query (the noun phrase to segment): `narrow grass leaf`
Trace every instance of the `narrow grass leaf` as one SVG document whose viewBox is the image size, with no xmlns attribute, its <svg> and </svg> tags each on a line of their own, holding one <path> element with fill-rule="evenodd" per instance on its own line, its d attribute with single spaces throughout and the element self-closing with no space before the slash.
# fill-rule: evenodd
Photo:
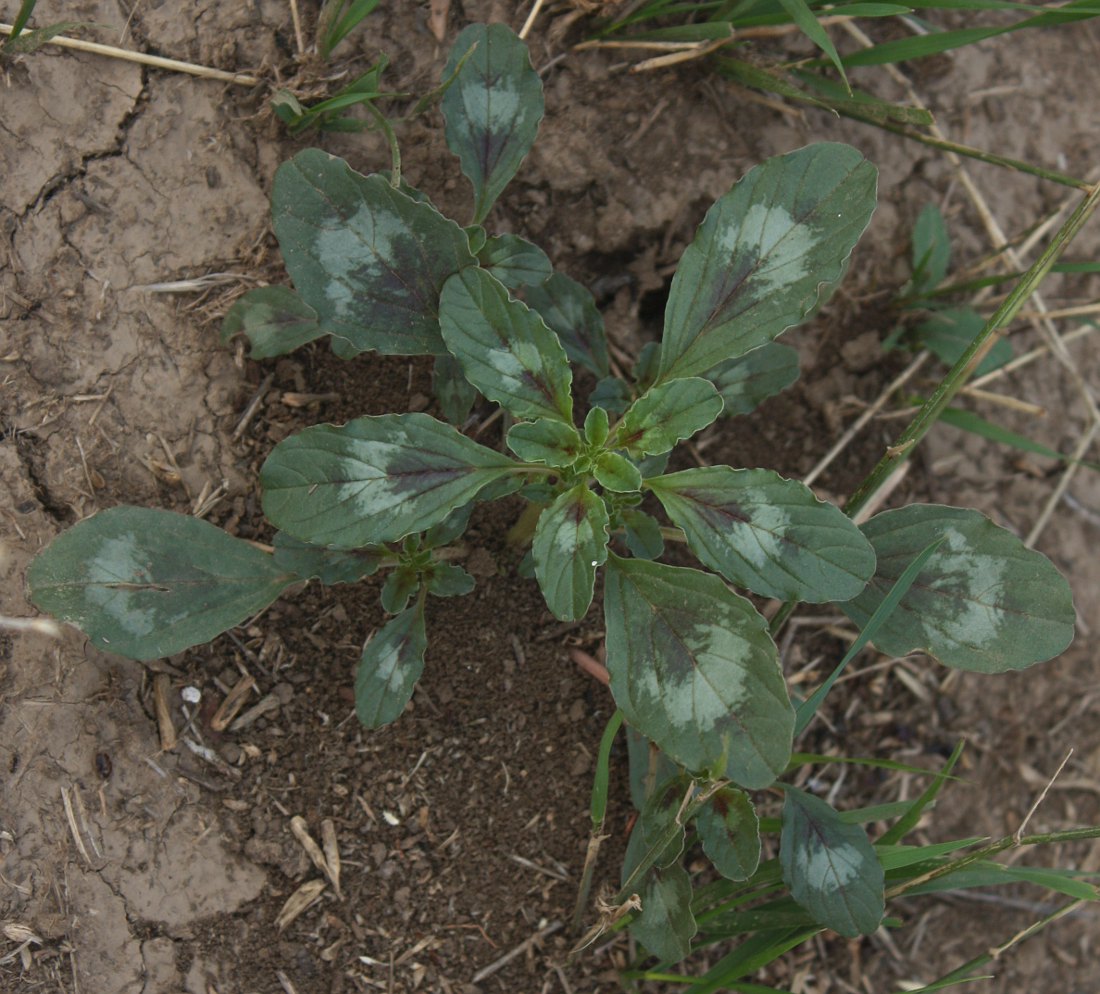
<svg viewBox="0 0 1100 994">
<path fill-rule="evenodd" d="M 623 713 L 616 708 L 605 727 L 597 754 L 593 782 L 590 809 L 590 815 L 593 827 L 597 829 L 603 824 L 607 808 L 610 773 L 610 755 L 614 740 L 623 723 Z"/>
<path fill-rule="evenodd" d="M 1069 464 L 1078 464 L 1100 472 L 1100 464 L 1085 460 L 1078 460 L 987 420 L 972 412 L 956 408 L 949 407 L 942 412 L 939 420 L 943 423 L 971 433 L 996 443 L 1057 460 Z"/>
<path fill-rule="evenodd" d="M 612 694 L 630 724 L 691 772 L 725 776 L 747 788 L 766 788 L 785 769 L 790 753 L 793 713 L 766 624 L 748 601 L 731 592 L 719 578 L 693 570 L 610 555 L 604 598 L 608 664 Z"/>
<path fill-rule="evenodd" d="M 865 626 L 913 558 L 932 541 L 943 539 L 910 588 L 873 637 L 880 651 L 897 657 L 912 651 L 925 651 L 950 667 L 989 673 L 1022 668 L 1058 655 L 1072 641 L 1076 619 L 1069 585 L 1049 560 L 976 511 L 933 505 L 914 505 L 874 515 L 862 528 L 875 549 L 879 561 L 875 576 L 862 595 L 839 606 L 859 627 Z"/>
<path fill-rule="evenodd" d="M 116 507 L 97 513 L 61 534 L 31 562 L 26 574 L 30 601 L 41 610 L 82 629 L 97 649 L 144 661 L 169 656 L 210 640 L 268 606 L 290 584 L 301 581 L 297 574 L 275 563 L 270 555 L 198 518 L 161 510 L 133 507 Z"/>
<path fill-rule="evenodd" d="M 938 309 L 915 328 L 913 335 L 918 345 L 926 348 L 949 366 L 953 366 L 985 328 L 986 319 L 969 307 Z M 990 350 L 975 370 L 975 376 L 981 376 L 1000 368 L 1013 358 L 1013 348 L 1011 342 L 1002 338 Z"/>
<path fill-rule="evenodd" d="M 352 354 L 369 350 L 398 355 L 441 354 L 446 350 L 439 332 L 438 302 L 443 283 L 456 271 L 475 264 L 464 230 L 430 206 L 395 189 L 383 175 L 360 176 L 342 160 L 317 149 L 307 149 L 277 169 L 272 196 L 273 223 L 287 269 L 302 300 L 316 311 L 321 327 L 346 341 L 346 352 Z"/>
<path fill-rule="evenodd" d="M 461 364 L 467 379 L 487 397 L 497 402 L 518 419 L 550 418 L 572 424 L 571 371 L 564 348 L 537 312 L 510 296 L 506 287 L 486 271 L 473 266 L 452 276 L 444 286 L 440 301 L 440 320 L 443 337 L 448 348 Z"/>
<path fill-rule="evenodd" d="M 221 332 L 223 344 L 238 334 L 244 334 L 250 342 L 250 357 L 255 360 L 265 359 L 291 352 L 326 333 L 319 324 L 317 312 L 288 286 L 271 286 L 251 290 L 234 302 L 224 319 Z"/>
<path fill-rule="evenodd" d="M 898 843 L 915 828 L 924 812 L 935 801 L 943 786 L 948 780 L 953 779 L 951 775 L 963 752 L 964 743 L 961 739 L 956 745 L 942 770 L 937 773 L 932 783 L 916 798 L 903 816 L 881 836 L 878 842 L 886 845 Z"/>
<path fill-rule="evenodd" d="M 563 274 L 555 273 L 545 283 L 529 288 L 526 295 L 527 304 L 539 313 L 547 324 L 558 336 L 570 360 L 582 365 L 598 377 L 608 377 L 610 372 L 609 356 L 603 320 L 592 295 L 585 287 Z"/>
<path fill-rule="evenodd" d="M 415 604 L 392 619 L 368 641 L 363 650 L 355 676 L 355 701 L 357 718 L 366 728 L 378 728 L 397 719 L 408 703 L 423 669 L 427 640 L 425 626 L 424 601 L 422 596 Z"/>
<path fill-rule="evenodd" d="M 661 346 L 658 382 L 702 374 L 720 363 L 751 351 L 803 320 L 843 275 L 848 257 L 868 223 L 876 202 L 876 169 L 853 148 L 834 143 L 822 143 L 771 159 L 752 170 L 712 206 L 681 260 L 671 285 Z"/>
<path fill-rule="evenodd" d="M 794 22 L 810 40 L 824 52 L 840 74 L 846 86 L 848 85 L 843 63 L 833 43 L 813 12 L 804 0 L 777 0 Z"/>
<path fill-rule="evenodd" d="M 445 76 L 457 75 L 441 100 L 448 146 L 460 159 L 462 170 L 472 183 L 475 196 L 474 221 L 480 223 L 514 175 L 533 145 L 544 110 L 542 83 L 531 64 L 526 45 L 503 23 L 487 25 L 472 24 L 461 32 L 449 53 Z"/>
<path fill-rule="evenodd" d="M 856 526 L 837 507 L 819 500 L 808 487 L 765 469 L 740 470 L 719 466 L 687 470 L 649 479 L 646 484 L 662 504 L 672 521 L 684 531 L 689 547 L 702 562 L 735 583 L 764 596 L 813 602 L 847 601 L 861 592 L 875 572 L 875 552 Z"/>
<path fill-rule="evenodd" d="M 950 262 L 951 246 L 943 214 L 935 204 L 928 204 L 922 210 L 915 223 L 912 235 L 912 282 L 916 291 L 936 288 L 946 277 Z"/>
<path fill-rule="evenodd" d="M 820 923 L 849 938 L 873 933 L 882 921 L 885 907 L 884 872 L 863 828 L 840 821 L 835 810 L 823 800 L 791 787 L 786 787 L 780 850 L 783 878 L 795 900 Z"/>
<path fill-rule="evenodd" d="M 532 544 L 535 573 L 549 609 L 558 619 L 572 621 L 583 617 L 591 604 L 597 567 L 607 561 L 608 515 L 602 498 L 581 484 L 563 493 L 540 515 Z"/>
<path fill-rule="evenodd" d="M 474 442 L 452 428 L 421 413 L 358 418 L 341 427 L 317 424 L 277 444 L 261 470 L 265 516 L 277 527 L 307 543 L 352 549 L 400 539 L 414 532 L 423 531 L 446 519 L 455 509 L 471 502 L 485 486 L 514 472 L 515 462 Z"/>
</svg>

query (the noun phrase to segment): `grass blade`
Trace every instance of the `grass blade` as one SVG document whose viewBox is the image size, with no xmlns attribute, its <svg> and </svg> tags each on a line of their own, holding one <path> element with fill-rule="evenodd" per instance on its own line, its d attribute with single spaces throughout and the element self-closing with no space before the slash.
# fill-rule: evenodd
<svg viewBox="0 0 1100 994">
<path fill-rule="evenodd" d="M 1076 459 L 987 420 L 972 412 L 948 406 L 941 414 L 940 421 L 953 427 L 966 431 L 993 442 L 1070 464 L 1077 464 L 1100 472 L 1100 464 L 1085 460 Z"/>
<path fill-rule="evenodd" d="M 795 24 L 824 52 L 840 74 L 849 93 L 851 93 L 845 72 L 844 64 L 826 32 L 804 0 L 778 0 Z"/>
</svg>

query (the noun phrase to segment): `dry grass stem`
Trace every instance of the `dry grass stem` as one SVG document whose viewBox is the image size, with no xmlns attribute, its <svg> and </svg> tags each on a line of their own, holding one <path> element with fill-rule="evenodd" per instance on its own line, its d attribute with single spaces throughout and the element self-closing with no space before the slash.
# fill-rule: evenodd
<svg viewBox="0 0 1100 994">
<path fill-rule="evenodd" d="M 1071 456 L 1072 461 L 1068 464 L 1035 524 L 1025 540 L 1025 545 L 1030 548 L 1037 542 L 1055 509 L 1062 499 L 1084 456 L 1100 432 L 1100 421 L 1095 421 L 1080 439 Z"/>
<path fill-rule="evenodd" d="M 1014 841 L 1019 845 L 1025 833 L 1026 828 L 1031 819 L 1049 792 L 1054 783 L 1062 772 L 1074 751 L 1071 747 L 1053 775 L 1043 788 L 1039 795 L 1031 806 L 1014 834 Z"/>
<path fill-rule="evenodd" d="M 307 882 L 300 887 L 288 898 L 275 921 L 276 928 L 281 932 L 294 921 L 310 907 L 319 900 L 327 884 L 324 879 L 316 879 Z"/>
<path fill-rule="evenodd" d="M 1012 396 L 989 391 L 970 385 L 961 389 L 959 393 L 972 397 L 978 400 L 982 400 L 1035 417 L 1045 417 L 1048 412 L 1044 407 Z"/>
<path fill-rule="evenodd" d="M 255 679 L 251 676 L 243 676 L 233 687 L 226 696 L 211 719 L 210 724 L 211 729 L 216 732 L 223 732 L 227 729 L 243 706 L 249 694 L 256 685 Z"/>
<path fill-rule="evenodd" d="M 154 710 L 156 717 L 160 747 L 163 752 L 173 751 L 177 744 L 177 732 L 171 717 L 169 702 L 169 692 L 171 684 L 171 677 L 166 673 L 159 673 L 154 677 L 153 686 Z"/>
<path fill-rule="evenodd" d="M 525 40 L 540 12 L 544 4 L 545 0 L 535 0 L 531 10 L 520 31 L 518 36 L 521 40 Z"/>
<path fill-rule="evenodd" d="M 258 77 L 240 73 L 234 73 L 172 59 L 144 54 L 97 43 L 70 38 L 60 34 L 50 39 L 47 43 L 72 50 L 100 55 L 161 69 L 189 74 L 201 78 L 211 79 L 250 87 L 258 85 L 262 82 Z M 12 24 L 0 23 L 0 35 L 11 35 L 13 30 Z"/>
<path fill-rule="evenodd" d="M 63 633 L 60 627 L 54 620 L 47 618 L 24 618 L 4 616 L 0 616 L 0 631 L 7 631 L 21 633 L 30 633 L 42 635 L 54 639 L 59 639 Z"/>
<path fill-rule="evenodd" d="M 472 979 L 471 983 L 475 985 L 497 972 L 509 963 L 546 938 L 560 930 L 563 926 L 563 922 L 555 921 L 547 925 L 488 966 L 479 971 Z"/>
</svg>

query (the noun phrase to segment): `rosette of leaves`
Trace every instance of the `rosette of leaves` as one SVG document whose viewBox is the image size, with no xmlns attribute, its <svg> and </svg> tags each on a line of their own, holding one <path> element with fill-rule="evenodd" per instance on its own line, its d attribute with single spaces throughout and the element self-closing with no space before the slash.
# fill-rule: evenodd
<svg viewBox="0 0 1100 994">
<path fill-rule="evenodd" d="M 356 676 L 356 713 L 371 728 L 397 718 L 425 665 L 427 596 L 459 596 L 474 587 L 448 547 L 463 534 L 473 504 L 519 490 L 537 509 L 529 560 L 550 612 L 563 620 L 588 613 L 601 569 L 610 690 L 630 726 L 656 746 L 678 786 L 695 790 L 698 832 L 719 873 L 750 873 L 760 842 L 747 791 L 771 787 L 789 766 L 796 718 L 767 624 L 741 589 L 764 597 L 840 603 L 857 622 L 874 613 L 908 563 L 934 538 L 946 538 L 876 638 L 889 653 L 919 648 L 953 666 L 988 671 L 1023 666 L 1058 653 L 1073 635 L 1068 587 L 1049 562 L 975 512 L 916 507 L 882 513 L 860 527 L 801 484 L 766 470 L 717 466 L 665 473 L 668 452 L 727 412 L 743 412 L 790 382 L 798 369 L 792 352 L 774 339 L 806 318 L 839 280 L 875 205 L 876 171 L 854 148 L 817 144 L 767 161 L 746 175 L 708 211 L 672 280 L 661 341 L 643 353 L 630 379 L 611 378 L 602 320 L 591 295 L 521 237 L 489 237 L 480 225 L 531 147 L 542 111 L 541 87 L 522 44 L 506 27 L 470 27 L 459 36 L 449 62 L 462 63 L 443 101 L 448 140 L 473 188 L 474 216 L 466 228 L 444 217 L 424 196 L 316 150 L 303 151 L 278 171 L 273 196 L 275 227 L 295 289 L 271 287 L 229 316 L 229 330 L 243 330 L 264 355 L 328 334 L 339 353 L 433 354 L 453 412 L 478 392 L 511 415 L 505 456 L 426 414 L 391 414 L 308 428 L 276 445 L 261 471 L 264 514 L 278 530 L 273 552 L 262 551 L 205 523 L 159 511 L 119 508 L 94 516 L 62 535 L 33 562 L 28 579 L 34 604 L 83 628 L 97 647 L 144 660 L 207 641 L 268 605 L 286 586 L 310 579 L 342 584 L 387 569 L 382 605 L 392 617 L 365 645 Z M 784 873 L 795 901 L 816 920 L 845 934 L 870 931 L 881 916 L 881 882 L 868 849 L 852 832 L 833 828 L 817 799 L 788 791 L 790 832 Z M 635 926 L 644 945 L 663 957 L 681 952 L 694 933 L 690 880 L 679 863 L 683 824 L 666 791 L 642 820 L 630 875 L 643 899 Z M 662 563 L 664 538 L 683 540 L 703 569 Z M 577 397 L 574 366 L 599 378 L 591 397 Z M 667 515 L 667 525 L 641 507 L 647 497 Z"/>
</svg>

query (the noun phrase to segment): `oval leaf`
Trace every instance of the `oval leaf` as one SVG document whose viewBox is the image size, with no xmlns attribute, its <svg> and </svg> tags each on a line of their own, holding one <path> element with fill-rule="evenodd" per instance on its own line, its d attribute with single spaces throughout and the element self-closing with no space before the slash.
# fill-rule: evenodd
<svg viewBox="0 0 1100 994">
<path fill-rule="evenodd" d="M 642 485 L 642 477 L 638 467 L 617 452 L 604 451 L 598 455 L 592 470 L 594 476 L 598 483 L 607 490 L 618 493 L 631 493 L 639 491 Z"/>
<path fill-rule="evenodd" d="M 356 672 L 355 681 L 356 713 L 360 722 L 368 728 L 378 728 L 395 720 L 400 716 L 411 697 L 423 669 L 427 643 L 423 601 L 418 602 L 392 619 L 365 644 Z"/>
<path fill-rule="evenodd" d="M 546 417 L 571 423 L 572 409 L 571 387 L 572 375 L 563 347 L 538 314 L 519 301 L 511 298 L 503 284 L 480 268 L 470 268 L 451 277 L 444 286 L 440 302 L 440 322 L 447 347 L 462 365 L 466 378 L 488 398 L 499 403 L 517 418 L 531 419 Z"/>
<path fill-rule="evenodd" d="M 244 334 L 250 342 L 250 358 L 259 360 L 288 353 L 326 333 L 319 325 L 317 312 L 307 304 L 288 286 L 271 286 L 250 290 L 235 302 L 227 313 L 222 326 L 222 342 L 228 342 L 235 334 Z"/>
<path fill-rule="evenodd" d="M 744 792 L 727 787 L 716 792 L 696 817 L 696 825 L 705 853 L 717 870 L 727 879 L 738 881 L 749 879 L 758 868 L 761 852 L 759 822 L 750 799 Z"/>
<path fill-rule="evenodd" d="M 342 160 L 316 149 L 307 149 L 277 169 L 272 196 L 273 223 L 286 266 L 301 298 L 316 311 L 323 329 L 347 341 L 341 355 L 373 350 L 386 354 L 408 355 L 445 352 L 437 317 L 439 292 L 449 275 L 475 263 L 465 232 L 426 203 L 419 202 L 392 187 L 381 175 L 363 177 Z"/>
<path fill-rule="evenodd" d="M 590 292 L 580 284 L 563 274 L 554 273 L 544 284 L 527 289 L 526 300 L 530 307 L 539 312 L 547 324 L 558 336 L 570 360 L 585 367 L 598 377 L 608 377 L 610 373 L 609 353 L 603 319 Z"/>
<path fill-rule="evenodd" d="M 539 419 L 532 422 L 519 422 L 510 429 L 506 437 L 507 446 L 521 459 L 528 462 L 536 462 L 561 467 L 570 465 L 581 453 L 582 443 L 579 433 L 573 425 L 549 419 Z"/>
<path fill-rule="evenodd" d="M 726 777 L 753 790 L 770 785 L 785 767 L 790 756 L 794 715 L 766 623 L 747 600 L 731 592 L 719 578 L 696 571 L 640 560 L 627 560 L 611 555 L 604 596 L 607 637 L 607 662 L 612 692 L 627 721 L 692 773 Z"/>
<path fill-rule="evenodd" d="M 884 915 L 884 871 L 866 834 L 860 826 L 842 821 L 839 814 L 825 801 L 791 787 L 786 787 L 780 844 L 780 861 L 783 878 L 795 900 L 820 923 L 847 937 L 870 934 L 877 929 Z"/>
<path fill-rule="evenodd" d="M 631 405 L 623 417 L 616 434 L 616 446 L 624 448 L 635 455 L 664 453 L 671 450 L 678 442 L 691 436 L 714 421 L 722 411 L 722 400 L 714 384 L 703 378 L 694 377 L 675 380 L 652 388 Z"/>
<path fill-rule="evenodd" d="M 514 465 L 508 458 L 475 443 L 452 428 L 422 413 L 358 418 L 341 427 L 319 424 L 278 443 L 261 470 L 264 513 L 273 524 L 303 541 L 347 550 L 390 541 L 427 529 L 446 518 L 451 511 L 473 500 L 482 487 L 509 474 Z"/>
<path fill-rule="evenodd" d="M 301 580 L 296 574 L 276 564 L 270 555 L 200 519 L 167 511 L 132 507 L 117 507 L 99 513 L 59 535 L 31 564 L 27 572 L 30 601 L 43 610 L 82 629 L 97 648 L 142 661 L 165 657 L 210 640 L 268 606 L 290 584 Z"/>
<path fill-rule="evenodd" d="M 853 147 L 822 142 L 767 161 L 753 169 L 713 205 L 682 258 L 672 283 L 665 315 L 658 379 L 662 381 L 704 373 L 723 361 L 743 355 L 802 321 L 844 273 L 847 259 L 869 221 L 875 205 L 877 171 Z"/>
<path fill-rule="evenodd" d="M 679 962 L 691 953 L 691 940 L 697 932 L 697 925 L 691 911 L 692 891 L 690 877 L 683 867 L 677 864 L 651 873 L 641 894 L 642 910 L 631 923 L 630 930 L 635 939 L 642 944 L 649 953 L 663 960 Z"/>
<path fill-rule="evenodd" d="M 512 234 L 490 237 L 478 253 L 479 261 L 488 271 L 509 289 L 538 285 L 546 281 L 553 274 L 552 265 L 547 255 L 539 248 L 521 237 Z"/>
<path fill-rule="evenodd" d="M 705 564 L 733 582 L 763 596 L 817 603 L 850 600 L 862 591 L 875 572 L 875 553 L 856 525 L 835 506 L 818 500 L 807 486 L 762 469 L 740 470 L 719 466 L 682 471 L 646 481 L 675 524 L 682 528 L 692 551 Z"/>
<path fill-rule="evenodd" d="M 505 24 L 474 24 L 461 31 L 450 52 L 443 78 L 455 77 L 443 96 L 442 109 L 446 124 L 446 140 L 450 150 L 459 157 L 463 173 L 472 181 L 475 197 L 474 221 L 481 223 L 532 147 L 545 108 L 541 80 L 532 67 L 526 46 Z M 476 47 L 472 54 L 462 63 L 470 49 Z"/>
<path fill-rule="evenodd" d="M 799 375 L 799 358 L 796 349 L 776 342 L 770 342 L 740 357 L 721 363 L 706 374 L 707 378 L 714 383 L 724 402 L 724 414 L 731 416 L 750 413 L 766 399 L 782 391 L 795 382 Z"/>
<path fill-rule="evenodd" d="M 878 514 L 861 527 L 879 556 L 876 574 L 863 594 L 840 607 L 862 628 L 905 568 L 922 549 L 940 536 L 944 538 L 893 613 L 882 623 L 872 640 L 882 652 L 897 656 L 920 649 L 954 668 L 990 673 L 1023 668 L 1058 655 L 1073 640 L 1075 617 L 1070 586 L 1049 560 L 977 511 L 934 505 L 915 505 Z"/>
<path fill-rule="evenodd" d="M 592 601 L 596 568 L 607 560 L 608 516 L 603 500 L 582 484 L 562 494 L 540 515 L 532 544 L 536 576 L 547 604 L 553 614 L 561 620 L 575 620 L 584 616 Z"/>
</svg>

